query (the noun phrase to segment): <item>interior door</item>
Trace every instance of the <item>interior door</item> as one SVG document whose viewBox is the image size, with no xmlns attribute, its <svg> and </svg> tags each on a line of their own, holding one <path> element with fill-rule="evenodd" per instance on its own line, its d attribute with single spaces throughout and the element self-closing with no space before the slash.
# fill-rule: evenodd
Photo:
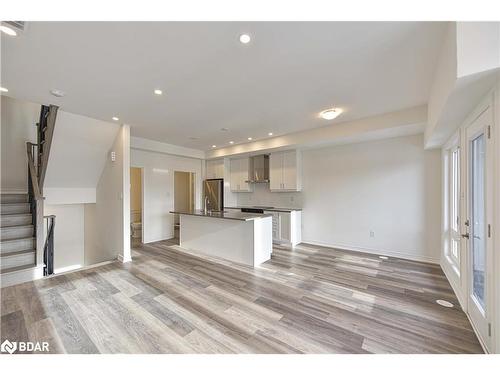
<svg viewBox="0 0 500 375">
<path fill-rule="evenodd" d="M 490 106 L 465 128 L 466 142 L 466 163 L 467 173 L 466 196 L 466 220 L 465 224 L 467 232 L 462 235 L 466 241 L 467 253 L 468 312 L 475 327 L 485 346 L 490 347 L 491 336 L 490 315 L 491 308 L 490 304 L 492 268 L 492 240 L 491 236 L 492 210 L 492 167 L 491 162 L 492 158 L 491 136 L 492 112 Z"/>
</svg>

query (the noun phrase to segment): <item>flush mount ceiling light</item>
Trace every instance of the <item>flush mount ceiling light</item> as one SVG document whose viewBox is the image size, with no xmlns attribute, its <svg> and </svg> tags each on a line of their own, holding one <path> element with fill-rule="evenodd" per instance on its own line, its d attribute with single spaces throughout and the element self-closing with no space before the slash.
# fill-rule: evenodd
<svg viewBox="0 0 500 375">
<path fill-rule="evenodd" d="M 229 144 L 234 144 L 234 141 L 229 141 Z"/>
<path fill-rule="evenodd" d="M 324 119 L 327 120 L 332 120 L 336 118 L 342 111 L 341 109 L 337 108 L 333 108 L 325 110 L 321 112 L 320 112 L 319 116 Z"/>
<path fill-rule="evenodd" d="M 239 37 L 240 42 L 243 44 L 248 44 L 251 40 L 251 39 L 250 35 L 246 34 L 241 34 Z"/>
<path fill-rule="evenodd" d="M 246 138 L 250 141 L 254 138 L 251 137 Z"/>
<path fill-rule="evenodd" d="M 7 88 L 1 87 L 0 88 L 0 92 L 8 92 L 9 90 Z"/>
<path fill-rule="evenodd" d="M 270 132 L 269 131 L 268 136 L 272 136 L 273 134 L 274 133 Z"/>
<path fill-rule="evenodd" d="M 212 148 L 216 148 L 217 146 L 216 145 L 212 145 Z"/>
<path fill-rule="evenodd" d="M 54 89 L 50 91 L 51 95 L 55 96 L 56 97 L 63 97 L 65 96 L 65 92 L 62 91 L 57 89 Z"/>
<path fill-rule="evenodd" d="M 111 118 L 113 119 L 111 120 L 118 121 L 119 119 L 119 118 L 115 116 Z"/>
<path fill-rule="evenodd" d="M 154 92 L 155 95 L 162 95 L 162 90 L 159 89 L 155 89 Z"/>
<path fill-rule="evenodd" d="M 3 25 L 0 26 L 0 31 L 10 36 L 17 36 L 17 33 L 13 28 Z"/>
</svg>

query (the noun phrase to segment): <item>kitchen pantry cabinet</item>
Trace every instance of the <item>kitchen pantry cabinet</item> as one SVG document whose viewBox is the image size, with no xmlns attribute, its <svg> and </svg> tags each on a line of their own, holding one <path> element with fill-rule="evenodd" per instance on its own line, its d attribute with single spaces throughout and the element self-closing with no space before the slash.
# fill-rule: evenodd
<svg viewBox="0 0 500 375">
<path fill-rule="evenodd" d="M 300 152 L 296 150 L 287 151 L 272 153 L 270 155 L 270 161 L 269 165 L 270 171 L 270 190 L 274 192 L 280 192 L 301 191 L 302 187 L 301 178 L 301 165 Z"/>
<path fill-rule="evenodd" d="M 210 160 L 206 161 L 206 179 L 224 178 L 224 162 L 223 158 L 218 160 Z"/>
<path fill-rule="evenodd" d="M 230 162 L 230 190 L 233 192 L 251 192 L 253 189 L 252 185 L 245 181 L 249 181 L 249 176 L 250 158 L 246 157 L 245 158 L 231 159 Z"/>
</svg>

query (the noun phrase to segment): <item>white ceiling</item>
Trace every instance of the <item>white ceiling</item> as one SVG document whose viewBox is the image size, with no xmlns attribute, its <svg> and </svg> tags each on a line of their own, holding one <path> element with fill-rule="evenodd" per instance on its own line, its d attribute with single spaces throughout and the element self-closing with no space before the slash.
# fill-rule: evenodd
<svg viewBox="0 0 500 375">
<path fill-rule="evenodd" d="M 13 39 L 2 34 L 1 57 L 2 86 L 8 88 L 10 96 L 37 102 L 59 104 L 63 110 L 108 121 L 115 115 L 123 122 L 131 124 L 131 135 L 208 151 L 213 143 L 222 148 L 230 141 L 247 142 L 247 137 L 258 139 L 266 138 L 269 131 L 277 135 L 333 124 L 317 117 L 318 111 L 333 106 L 343 108 L 345 112 L 332 123 L 342 122 L 411 107 L 427 103 L 432 77 L 444 31 L 445 23 L 410 22 L 137 22 L 30 22 L 24 35 Z M 237 38 L 244 32 L 253 36 L 250 44 L 242 45 Z M 64 98 L 55 98 L 48 93 L 52 88 L 67 92 Z M 158 97 L 152 93 L 155 88 L 161 88 L 164 94 Z"/>
</svg>

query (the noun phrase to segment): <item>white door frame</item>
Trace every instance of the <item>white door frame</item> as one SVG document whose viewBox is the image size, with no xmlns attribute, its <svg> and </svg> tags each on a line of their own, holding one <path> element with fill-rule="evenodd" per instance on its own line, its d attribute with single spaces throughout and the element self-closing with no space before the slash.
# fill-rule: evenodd
<svg viewBox="0 0 500 375">
<path fill-rule="evenodd" d="M 471 115 L 463 127 L 463 137 L 462 148 L 464 152 L 463 162 L 465 178 L 464 191 L 465 208 L 462 223 L 462 233 L 469 233 L 469 228 L 465 225 L 465 221 L 470 218 L 470 203 L 469 199 L 470 189 L 470 163 L 471 159 L 470 150 L 470 141 L 474 139 L 481 134 L 484 134 L 486 151 L 485 168 L 485 226 L 484 235 L 486 239 L 486 256 L 485 303 L 486 309 L 482 312 L 475 302 L 475 297 L 472 297 L 472 257 L 470 244 L 472 239 L 464 239 L 463 244 L 466 255 L 465 259 L 466 263 L 464 276 L 466 287 L 466 298 L 467 312 L 474 328 L 485 350 L 491 351 L 492 339 L 491 324 L 495 323 L 493 314 L 495 310 L 493 294 L 493 276 L 493 237 L 490 232 L 493 226 L 493 150 L 493 106 L 490 94 L 487 100 L 478 107 Z M 488 232 L 488 224 L 491 228 Z"/>
</svg>

